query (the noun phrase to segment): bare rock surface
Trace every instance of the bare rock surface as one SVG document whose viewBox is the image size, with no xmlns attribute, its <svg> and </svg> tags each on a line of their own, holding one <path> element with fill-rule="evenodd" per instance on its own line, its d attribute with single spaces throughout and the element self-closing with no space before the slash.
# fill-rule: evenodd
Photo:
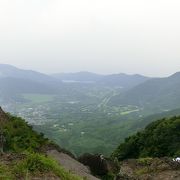
<svg viewBox="0 0 180 180">
<path fill-rule="evenodd" d="M 152 159 L 148 158 L 150 159 L 134 160 L 136 159 L 127 160 L 123 162 L 122 161 L 120 172 L 118 178 L 117 176 L 117 180 L 180 180 L 180 163 L 176 162 L 173 162 L 172 159 L 168 158 L 156 158 Z"/>
<path fill-rule="evenodd" d="M 8 120 L 8 116 L 6 114 L 2 109 L 0 106 L 0 123 L 2 123 Z"/>
<path fill-rule="evenodd" d="M 60 165 L 64 167 L 67 171 L 68 170 L 73 173 L 79 176 L 84 177 L 89 180 L 98 180 L 98 178 L 92 175 L 91 174 L 91 173 L 88 167 L 86 166 L 85 166 L 79 162 L 75 159 L 64 153 L 60 152 L 59 152 L 56 150 L 49 150 L 48 152 L 47 150 L 47 155 L 51 156 L 52 157 L 58 161 Z"/>
</svg>

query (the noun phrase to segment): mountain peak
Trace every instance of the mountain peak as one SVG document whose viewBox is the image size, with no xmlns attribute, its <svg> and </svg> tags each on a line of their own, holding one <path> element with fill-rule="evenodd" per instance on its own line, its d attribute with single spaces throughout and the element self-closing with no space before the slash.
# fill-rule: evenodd
<svg viewBox="0 0 180 180">
<path fill-rule="evenodd" d="M 53 82 L 58 83 L 60 83 L 60 81 L 56 81 L 58 80 L 54 78 L 46 74 L 45 74 L 31 70 L 27 70 L 21 69 L 11 65 L 5 64 L 0 64 L 0 78 L 7 78 L 24 79 L 29 80 L 42 83 L 55 83 Z"/>
<path fill-rule="evenodd" d="M 18 68 L 12 65 L 6 64 L 0 64 L 0 69 L 18 69 Z"/>
<path fill-rule="evenodd" d="M 169 77 L 180 77 L 180 72 L 177 72 L 172 75 Z"/>
</svg>

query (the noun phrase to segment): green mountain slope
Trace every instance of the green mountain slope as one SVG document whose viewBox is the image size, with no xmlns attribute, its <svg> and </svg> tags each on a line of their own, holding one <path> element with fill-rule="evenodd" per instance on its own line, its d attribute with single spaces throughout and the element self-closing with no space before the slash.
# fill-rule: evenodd
<svg viewBox="0 0 180 180">
<path fill-rule="evenodd" d="M 29 80 L 37 82 L 49 84 L 54 83 L 58 83 L 58 82 L 60 83 L 61 82 L 56 79 L 52 77 L 45 74 L 30 70 L 26 70 L 20 69 L 11 65 L 5 64 L 0 64 L 0 78 L 7 78 L 24 79 Z"/>
<path fill-rule="evenodd" d="M 44 153 L 43 154 L 42 148 L 48 147 L 53 145 L 48 139 L 44 138 L 42 134 L 39 134 L 34 131 L 31 126 L 28 125 L 25 121 L 20 118 L 15 117 L 10 115 L 3 112 L 0 107 L 0 151 L 1 149 L 0 156 L 0 179 L 42 179 L 51 179 L 74 180 L 78 180 L 82 179 L 72 174 L 59 165 L 55 160 L 49 157 Z"/>
<path fill-rule="evenodd" d="M 0 64 L 0 102 L 5 104 L 13 102 L 22 102 L 26 100 L 23 98 L 23 94 L 27 93 L 46 94 L 57 94 L 62 87 L 62 82 L 59 80 L 45 74 L 30 70 L 23 70 L 7 64 Z"/>
<path fill-rule="evenodd" d="M 165 78 L 154 78 L 147 81 L 131 89 L 123 94 L 118 95 L 111 98 L 109 105 L 117 106 L 118 105 L 135 105 L 145 109 L 143 110 L 148 110 L 151 114 L 165 110 L 176 109 L 174 108 L 180 107 L 180 90 L 179 92 L 180 86 L 180 73 L 175 73 L 175 74 L 169 77 Z"/>
<path fill-rule="evenodd" d="M 1 86 L 0 87 L 0 91 L 1 101 L 2 101 L 6 103 L 14 101 L 15 102 L 24 102 L 23 94 L 34 94 L 32 93 L 41 94 L 47 94 L 51 95 L 57 93 L 59 89 L 58 90 L 58 86 L 50 86 L 46 84 L 41 83 L 29 80 L 12 78 L 0 78 L 0 82 Z"/>
<path fill-rule="evenodd" d="M 78 120 L 73 122 L 75 115 L 71 117 L 72 116 L 67 116 L 60 121 L 54 122 L 49 122 L 42 125 L 37 125 L 33 127 L 38 131 L 42 132 L 48 137 L 64 148 L 69 150 L 78 156 L 86 152 L 89 153 L 102 153 L 105 155 L 109 156 L 119 144 L 123 142 L 125 138 L 141 130 L 150 123 L 159 119 L 166 117 L 171 117 L 176 115 L 180 115 L 180 109 L 177 109 L 170 111 L 156 114 L 139 119 L 134 117 L 130 118 L 126 116 L 120 117 L 109 117 L 102 114 L 94 113 L 96 114 L 88 114 L 90 115 L 84 114 L 83 117 L 80 113 Z M 70 123 L 74 122 L 73 126 L 69 126 L 69 122 Z M 83 120 L 86 119 L 86 121 Z"/>
<path fill-rule="evenodd" d="M 107 75 L 103 77 L 103 78 L 98 81 L 98 83 L 103 85 L 110 86 L 118 86 L 124 88 L 125 90 L 128 89 L 132 88 L 142 83 L 146 82 L 149 78 L 138 74 L 131 75 L 120 73 L 121 74 L 117 74 Z"/>
<path fill-rule="evenodd" d="M 113 154 L 113 158 L 117 158 L 120 160 L 131 158 L 150 157 L 162 157 L 167 156 L 171 157 L 177 155 L 175 156 L 180 156 L 180 116 L 176 117 L 169 118 L 165 118 L 154 122 L 148 125 L 144 130 L 139 132 L 136 134 L 125 139 L 125 142 L 120 145 Z"/>
</svg>

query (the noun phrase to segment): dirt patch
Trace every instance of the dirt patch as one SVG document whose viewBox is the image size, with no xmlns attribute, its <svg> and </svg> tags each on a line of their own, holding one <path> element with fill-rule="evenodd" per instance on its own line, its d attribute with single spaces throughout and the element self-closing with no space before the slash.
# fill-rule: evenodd
<svg viewBox="0 0 180 180">
<path fill-rule="evenodd" d="M 61 180 L 61 179 L 53 174 L 49 173 L 45 173 L 47 174 L 38 175 L 34 177 L 29 177 L 30 180 Z M 23 178 L 22 180 L 24 180 Z"/>
</svg>

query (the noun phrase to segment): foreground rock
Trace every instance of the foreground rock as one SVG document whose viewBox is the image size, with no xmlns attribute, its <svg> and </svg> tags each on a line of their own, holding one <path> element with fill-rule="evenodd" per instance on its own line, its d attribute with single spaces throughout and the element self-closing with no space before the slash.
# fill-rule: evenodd
<svg viewBox="0 0 180 180">
<path fill-rule="evenodd" d="M 60 152 L 54 149 L 55 150 L 51 150 L 47 151 L 47 155 L 51 156 L 52 157 L 57 160 L 60 164 L 62 166 L 67 170 L 68 170 L 73 173 L 81 177 L 84 177 L 89 180 L 97 180 L 99 179 L 92 175 L 91 174 L 91 173 L 88 167 L 86 166 L 85 166 L 72 157 L 62 152 Z"/>
<path fill-rule="evenodd" d="M 179 180 L 180 178 L 180 163 L 176 162 L 173 162 L 172 159 L 168 158 L 160 158 L 162 159 L 156 158 L 153 159 L 149 158 L 144 158 L 146 159 L 132 160 L 127 160 L 123 162 L 122 161 L 120 172 L 117 178 L 117 180 Z"/>
<path fill-rule="evenodd" d="M 3 122 L 4 123 L 8 121 L 8 117 L 4 111 L 3 111 L 1 107 L 0 108 L 0 122 L 1 126 Z"/>
<path fill-rule="evenodd" d="M 106 176 L 110 173 L 114 174 L 115 173 L 116 173 L 118 168 L 114 162 L 109 159 L 104 157 L 103 155 L 97 154 L 94 155 L 87 153 L 83 155 L 78 158 L 79 161 L 83 164 L 89 167 L 90 167 L 91 172 L 95 175 L 98 176 L 102 177 Z"/>
</svg>

